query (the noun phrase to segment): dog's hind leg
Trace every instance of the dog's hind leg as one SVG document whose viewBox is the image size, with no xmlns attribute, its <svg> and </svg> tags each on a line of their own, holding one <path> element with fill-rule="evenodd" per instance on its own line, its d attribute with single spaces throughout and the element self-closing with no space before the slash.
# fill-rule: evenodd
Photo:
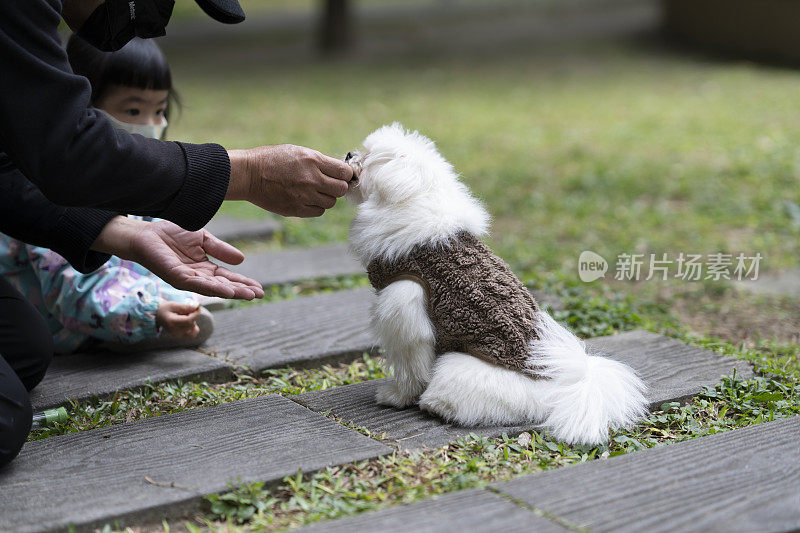
<svg viewBox="0 0 800 533">
<path fill-rule="evenodd" d="M 380 404 L 398 407 L 405 407 L 416 403 L 429 382 L 434 360 L 435 332 L 427 313 L 427 298 L 421 285 L 411 280 L 398 280 L 379 291 L 373 314 L 373 324 L 385 353 L 387 361 L 392 368 L 394 380 L 382 386 L 378 390 L 376 399 Z"/>
<path fill-rule="evenodd" d="M 543 419 L 548 412 L 547 405 L 540 401 L 537 392 L 540 382 L 520 373 L 482 360 L 468 354 L 457 352 L 447 352 L 437 359 L 429 385 L 421 397 L 419 404 L 422 409 L 439 416 L 450 422 L 463 426 L 488 425 L 503 425 L 535 423 Z"/>
</svg>

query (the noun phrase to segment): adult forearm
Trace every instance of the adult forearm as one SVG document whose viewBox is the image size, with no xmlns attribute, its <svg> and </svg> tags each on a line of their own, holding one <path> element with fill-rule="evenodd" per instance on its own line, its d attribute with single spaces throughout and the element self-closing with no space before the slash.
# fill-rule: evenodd
<svg viewBox="0 0 800 533">
<path fill-rule="evenodd" d="M 230 178 L 225 200 L 241 201 L 250 199 L 250 173 L 251 175 L 249 150 L 227 150 L 230 162 Z"/>
<path fill-rule="evenodd" d="M 123 259 L 128 259 L 133 260 L 133 241 L 138 233 L 144 230 L 147 226 L 148 222 L 129 218 L 122 216 L 116 216 L 109 221 L 97 237 L 91 247 L 92 250 L 99 252 L 117 256 Z"/>
</svg>

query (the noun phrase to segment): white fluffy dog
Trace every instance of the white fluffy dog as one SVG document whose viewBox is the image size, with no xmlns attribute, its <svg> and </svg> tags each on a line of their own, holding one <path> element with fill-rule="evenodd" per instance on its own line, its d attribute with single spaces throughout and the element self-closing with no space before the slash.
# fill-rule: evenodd
<svg viewBox="0 0 800 533">
<path fill-rule="evenodd" d="M 476 239 L 487 234 L 489 215 L 427 138 L 417 132 L 406 132 L 398 123 L 380 128 L 365 139 L 364 151 L 347 154 L 356 176 L 347 197 L 359 207 L 349 234 L 351 247 L 366 268 L 378 292 L 372 320 L 395 378 L 377 391 L 377 402 L 399 408 L 419 404 L 421 408 L 460 425 L 515 425 L 527 423 L 545 425 L 558 440 L 593 445 L 607 441 L 608 429 L 630 426 L 646 412 L 645 386 L 628 366 L 604 357 L 587 354 L 584 343 L 541 310 L 503 262 Z M 473 268 L 493 268 L 491 275 L 475 275 Z M 522 345 L 524 356 L 514 358 L 510 352 Z M 462 329 L 461 322 L 473 324 Z"/>
</svg>

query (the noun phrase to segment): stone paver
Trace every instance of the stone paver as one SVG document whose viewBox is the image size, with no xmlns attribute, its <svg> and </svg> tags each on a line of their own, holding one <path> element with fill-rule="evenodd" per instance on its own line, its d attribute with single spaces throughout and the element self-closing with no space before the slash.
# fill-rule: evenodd
<svg viewBox="0 0 800 533">
<path fill-rule="evenodd" d="M 460 427 L 447 423 L 415 407 L 400 409 L 378 405 L 375 400 L 376 387 L 392 378 L 371 381 L 293 396 L 293 400 L 315 411 L 328 412 L 339 417 L 344 421 L 368 428 L 376 435 L 384 434 L 388 438 L 407 448 L 428 447 L 438 447 L 454 441 L 459 437 L 471 433 L 487 436 L 498 436 L 504 433 L 514 435 L 530 429 L 530 425 L 521 426 Z"/>
<path fill-rule="evenodd" d="M 647 531 L 652 533 L 682 531 L 752 532 L 757 531 L 800 531 L 800 415 L 791 418 L 762 424 L 693 440 L 527 476 L 494 486 L 502 492 L 579 526 L 587 526 L 592 532 L 615 531 Z"/>
<path fill-rule="evenodd" d="M 282 225 L 276 220 L 270 218 L 260 219 L 237 218 L 223 215 L 219 215 L 214 217 L 205 227 L 210 233 L 223 240 L 227 241 L 249 239 L 270 239 L 276 233 L 282 230 Z"/>
<path fill-rule="evenodd" d="M 41 409 L 65 403 L 71 399 L 83 400 L 92 396 L 110 395 L 119 390 L 139 387 L 148 382 L 156 383 L 171 379 L 200 378 L 209 381 L 225 381 L 233 375 L 230 366 L 222 361 L 193 350 L 177 349 L 129 354 L 120 354 L 108 352 L 56 356 L 43 381 L 32 391 L 31 398 L 34 409 Z"/>
<path fill-rule="evenodd" d="M 369 310 L 374 297 L 371 289 L 364 288 L 305 297 L 256 306 L 249 306 L 215 313 L 215 332 L 204 348 L 228 357 L 237 364 L 247 365 L 253 371 L 290 364 L 298 366 L 323 364 L 330 361 L 351 359 L 373 349 L 375 341 L 370 329 Z"/>
<path fill-rule="evenodd" d="M 348 253 L 347 244 L 336 244 L 309 248 L 295 248 L 279 249 L 261 252 L 245 252 L 245 261 L 240 265 L 229 267 L 234 271 L 254 279 L 265 286 L 290 283 L 317 278 L 330 277 L 363 273 L 365 269 Z"/>
<path fill-rule="evenodd" d="M 369 307 L 373 300 L 371 290 L 345 291 L 217 312 L 215 316 L 215 333 L 202 348 L 231 356 L 230 361 L 240 365 L 245 364 L 255 371 L 283 365 L 310 366 L 338 360 L 352 359 L 374 348 L 374 339 L 369 330 Z M 130 389 L 171 379 L 201 378 L 210 381 L 224 381 L 233 375 L 230 362 L 194 350 L 176 349 L 128 354 L 105 352 L 56 356 L 43 381 L 33 391 L 31 397 L 35 409 L 41 409 L 65 403 L 71 399 L 83 400 L 95 395 L 104 396 L 119 390 Z"/>
<path fill-rule="evenodd" d="M 684 399 L 700 392 L 703 385 L 715 385 L 723 375 L 731 374 L 735 367 L 739 376 L 749 377 L 754 374 L 746 363 L 705 350 L 690 346 L 679 341 L 641 330 L 616 335 L 592 339 L 587 342 L 590 349 L 601 350 L 613 358 L 627 363 L 638 372 L 650 387 L 648 395 L 652 408 L 657 408 L 664 402 Z M 404 447 L 435 447 L 443 445 L 471 432 L 487 436 L 497 436 L 503 433 L 513 434 L 531 428 L 528 426 L 464 428 L 445 423 L 415 408 L 399 409 L 377 405 L 374 398 L 376 388 L 384 379 L 302 394 L 292 399 L 318 412 L 328 411 L 344 420 L 368 428 L 376 434 L 385 433 L 388 438 L 395 440 Z"/>
<path fill-rule="evenodd" d="M 197 507 L 202 495 L 226 490 L 230 483 L 260 481 L 275 482 L 298 471 L 309 472 L 331 465 L 366 459 L 391 452 L 390 448 L 327 419 L 279 396 L 268 396 L 152 418 L 131 423 L 27 443 L 18 458 L 0 472 L 0 531 L 66 530 L 72 524 L 80 531 L 113 522 L 119 527 L 175 515 Z"/>
<path fill-rule="evenodd" d="M 479 533 L 563 533 L 569 530 L 518 506 L 485 489 L 474 489 L 444 495 L 407 505 L 397 505 L 384 509 L 338 520 L 314 524 L 300 530 L 305 533 L 349 533 L 354 532 L 365 533 L 369 532 L 384 533 L 424 533 L 461 531 Z"/>
<path fill-rule="evenodd" d="M 711 351 L 688 345 L 678 340 L 643 330 L 636 330 L 619 334 L 589 339 L 586 343 L 590 350 L 606 353 L 613 358 L 629 365 L 643 378 L 650 388 L 648 397 L 651 402 L 651 409 L 658 408 L 664 401 L 680 401 L 688 399 L 700 392 L 703 386 L 713 386 L 725 375 L 731 375 L 735 368 L 737 377 L 749 378 L 754 375 L 751 366 L 745 362 Z"/>
<path fill-rule="evenodd" d="M 249 306 L 215 313 L 215 332 L 204 348 L 228 357 L 237 364 L 247 365 L 253 371 L 287 365 L 300 366 L 317 365 L 328 362 L 349 360 L 377 348 L 377 340 L 370 327 L 370 310 L 375 298 L 372 288 L 352 289 L 277 302 L 260 306 Z M 561 302 L 550 296 L 533 291 L 534 297 L 558 306 Z"/>
</svg>

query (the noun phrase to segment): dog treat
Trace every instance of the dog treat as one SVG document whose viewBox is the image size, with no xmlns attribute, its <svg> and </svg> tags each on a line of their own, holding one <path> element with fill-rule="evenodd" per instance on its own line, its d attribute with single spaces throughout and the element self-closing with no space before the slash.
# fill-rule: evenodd
<svg viewBox="0 0 800 533">
<path fill-rule="evenodd" d="M 358 153 L 348 152 L 344 160 L 344 161 L 350 165 L 353 170 L 353 178 L 349 181 L 349 185 L 356 187 L 359 185 L 359 177 L 362 171 L 362 163 Z"/>
</svg>

